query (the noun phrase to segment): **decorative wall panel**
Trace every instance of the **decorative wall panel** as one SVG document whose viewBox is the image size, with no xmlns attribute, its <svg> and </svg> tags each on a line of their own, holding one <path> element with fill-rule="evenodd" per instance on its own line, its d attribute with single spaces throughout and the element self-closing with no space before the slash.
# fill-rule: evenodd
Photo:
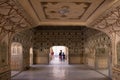
<svg viewBox="0 0 120 80">
<path fill-rule="evenodd" d="M 22 55 L 23 61 L 22 61 L 23 63 L 22 67 L 23 69 L 21 70 L 29 68 L 29 64 L 30 52 L 29 52 L 31 47 L 34 45 L 32 44 L 33 42 L 32 43 L 33 34 L 32 30 L 27 30 L 22 32 L 21 32 L 13 36 L 15 37 L 12 38 L 12 42 L 17 42 L 21 43 L 22 47 Z"/>
<path fill-rule="evenodd" d="M 86 58 L 82 55 L 85 55 L 85 50 L 84 45 L 87 44 L 87 38 L 91 38 L 89 37 L 92 36 L 94 34 L 100 33 L 98 32 L 100 31 L 90 29 L 85 27 L 77 27 L 74 29 L 73 27 L 71 30 L 71 27 L 67 27 L 67 25 L 65 29 L 64 27 L 64 31 L 61 27 L 61 29 L 58 27 L 53 27 L 53 25 L 50 29 L 50 27 L 43 27 L 41 26 L 34 29 L 34 49 L 37 49 L 38 52 L 36 53 L 36 57 L 41 56 L 41 57 L 44 56 L 48 57 L 49 52 L 50 48 L 50 47 L 55 46 L 67 46 L 69 50 L 69 63 L 84 63 L 85 59 L 83 58 Z M 91 43 L 94 43 L 94 41 L 92 41 L 94 37 L 92 37 L 90 41 L 88 39 L 88 44 L 91 45 Z M 91 54 L 88 55 L 87 53 L 87 55 L 90 57 L 95 57 L 92 55 L 92 51 Z M 90 45 L 89 47 L 91 48 L 91 52 L 93 48 Z M 73 59 L 73 58 L 76 58 L 77 62 L 76 61 L 72 61 L 76 59 Z M 45 52 L 46 50 L 47 52 L 47 53 Z M 103 35 L 102 37 L 104 37 Z"/>
<path fill-rule="evenodd" d="M 99 69 L 100 68 L 108 68 L 109 53 L 111 53 L 111 49 L 110 51 L 111 47 L 110 39 L 106 34 L 102 33 L 98 33 L 98 34 L 92 36 L 88 38 L 86 43 L 85 44 L 85 55 L 84 56 L 86 57 L 86 61 L 88 61 L 84 63 L 88 63 L 86 64 L 91 65 Z M 89 62 L 90 60 L 94 62 Z M 103 61 L 102 63 L 100 62 Z"/>
<path fill-rule="evenodd" d="M 83 60 L 82 56 L 83 57 L 84 48 L 83 47 L 84 44 L 81 43 L 84 43 L 84 39 L 83 37 L 84 35 L 82 30 L 58 30 L 60 29 L 54 30 L 39 30 L 39 28 L 36 28 L 34 32 L 35 33 L 34 36 L 34 49 L 38 49 L 39 53 L 38 54 L 40 55 L 35 54 L 38 56 L 36 57 L 40 56 L 38 57 L 42 56 L 40 57 L 44 56 L 48 57 L 50 49 L 50 47 L 55 46 L 67 46 L 69 49 L 69 56 L 71 57 L 75 57 L 79 58 L 79 63 L 83 63 L 82 59 Z M 71 63 L 73 59 L 70 59 L 70 61 Z"/>
</svg>

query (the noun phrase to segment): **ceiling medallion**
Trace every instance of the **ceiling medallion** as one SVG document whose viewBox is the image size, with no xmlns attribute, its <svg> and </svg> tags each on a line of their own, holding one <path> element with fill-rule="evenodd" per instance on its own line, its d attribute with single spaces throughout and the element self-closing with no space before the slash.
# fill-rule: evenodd
<svg viewBox="0 0 120 80">
<path fill-rule="evenodd" d="M 68 17 L 66 15 L 70 12 L 69 9 L 69 7 L 68 6 L 65 6 L 61 7 L 62 8 L 58 11 L 61 15 L 61 17 Z"/>
</svg>

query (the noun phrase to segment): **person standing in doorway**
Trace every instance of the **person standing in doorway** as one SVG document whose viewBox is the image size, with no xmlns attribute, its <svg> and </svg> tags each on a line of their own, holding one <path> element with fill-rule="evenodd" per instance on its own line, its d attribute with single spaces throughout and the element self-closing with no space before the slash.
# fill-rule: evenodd
<svg viewBox="0 0 120 80">
<path fill-rule="evenodd" d="M 54 54 L 53 50 L 51 53 L 52 57 Z"/>
<path fill-rule="evenodd" d="M 65 59 L 65 55 L 63 51 L 62 57 L 63 55 L 62 59 L 63 58 L 64 61 Z"/>
<path fill-rule="evenodd" d="M 60 50 L 59 55 L 59 59 L 62 60 L 62 50 Z"/>
<path fill-rule="evenodd" d="M 51 55 L 53 59 L 54 57 L 54 52 L 52 50 Z"/>
</svg>

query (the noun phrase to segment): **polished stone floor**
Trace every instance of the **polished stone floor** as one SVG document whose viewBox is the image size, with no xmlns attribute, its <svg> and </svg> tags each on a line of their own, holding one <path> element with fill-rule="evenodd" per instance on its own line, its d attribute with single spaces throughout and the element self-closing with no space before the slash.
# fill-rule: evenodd
<svg viewBox="0 0 120 80">
<path fill-rule="evenodd" d="M 95 71 L 88 68 L 87 66 L 83 65 L 72 65 L 64 64 L 67 62 L 61 61 L 56 61 L 58 62 L 56 65 L 54 61 L 52 61 L 50 65 L 33 65 L 29 71 L 25 71 L 16 76 L 11 79 L 12 80 L 110 80 L 106 78 L 106 77 L 99 73 Z"/>
<path fill-rule="evenodd" d="M 20 73 L 20 71 L 11 71 L 11 77 L 12 77 Z"/>
</svg>

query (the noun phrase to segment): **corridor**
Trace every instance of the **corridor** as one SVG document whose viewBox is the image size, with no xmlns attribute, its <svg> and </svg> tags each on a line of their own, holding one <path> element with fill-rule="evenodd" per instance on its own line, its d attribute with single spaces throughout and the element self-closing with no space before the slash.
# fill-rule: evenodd
<svg viewBox="0 0 120 80">
<path fill-rule="evenodd" d="M 104 76 L 95 71 L 88 68 L 87 66 L 83 65 L 60 65 L 56 64 L 58 65 L 33 65 L 29 71 L 25 71 L 16 76 L 11 79 L 12 80 L 110 80 L 108 79 Z"/>
</svg>

